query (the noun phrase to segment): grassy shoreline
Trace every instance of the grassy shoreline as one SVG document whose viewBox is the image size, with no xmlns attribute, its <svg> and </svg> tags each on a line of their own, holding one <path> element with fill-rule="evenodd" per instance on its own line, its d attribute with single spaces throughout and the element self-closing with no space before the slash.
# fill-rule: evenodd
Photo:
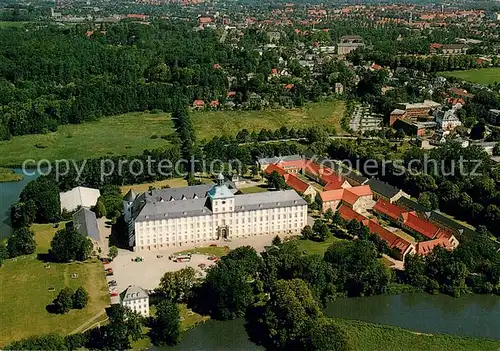
<svg viewBox="0 0 500 351">
<path fill-rule="evenodd" d="M 350 335 L 356 350 L 367 351 L 379 350 L 402 351 L 407 351 L 411 350 L 420 351 L 432 351 L 436 350 L 445 351 L 455 351 L 498 350 L 500 346 L 500 340 L 496 340 L 458 336 L 449 334 L 431 334 L 421 333 L 393 326 L 369 323 L 355 320 L 338 319 L 334 319 L 337 324 L 345 329 Z"/>
<path fill-rule="evenodd" d="M 6 168 L 0 167 L 0 183 L 7 182 L 15 182 L 20 181 L 24 178 L 24 174 L 13 172 L 15 171 L 8 168 Z"/>
</svg>

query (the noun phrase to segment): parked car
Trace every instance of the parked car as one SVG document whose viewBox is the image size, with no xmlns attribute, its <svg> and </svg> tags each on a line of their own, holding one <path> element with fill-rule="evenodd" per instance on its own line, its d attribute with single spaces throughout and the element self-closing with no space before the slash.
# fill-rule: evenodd
<svg viewBox="0 0 500 351">
<path fill-rule="evenodd" d="M 217 259 L 217 257 L 215 256 L 212 256 L 208 257 L 208 260 L 213 261 L 215 262 Z"/>
<path fill-rule="evenodd" d="M 118 296 L 118 292 L 116 291 L 114 291 L 109 294 L 112 296 Z"/>
<path fill-rule="evenodd" d="M 110 272 L 106 272 L 106 276 L 113 276 L 114 274 L 111 270 Z"/>
<path fill-rule="evenodd" d="M 109 264 L 111 261 L 111 259 L 109 258 L 104 257 L 99 259 L 105 264 Z"/>
<path fill-rule="evenodd" d="M 109 268 L 105 269 L 105 272 L 109 273 L 109 272 L 113 273 L 113 269 L 112 268 Z"/>
</svg>

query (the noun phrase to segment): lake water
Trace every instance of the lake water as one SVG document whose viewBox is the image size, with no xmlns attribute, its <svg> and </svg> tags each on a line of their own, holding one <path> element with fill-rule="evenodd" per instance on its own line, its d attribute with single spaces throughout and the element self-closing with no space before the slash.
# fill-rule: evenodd
<svg viewBox="0 0 500 351">
<path fill-rule="evenodd" d="M 500 297 L 484 295 L 472 295 L 455 298 L 445 295 L 432 295 L 422 294 L 383 295 L 364 298 L 353 298 L 341 299 L 329 304 L 324 312 L 326 316 L 360 320 L 373 323 L 392 325 L 416 331 L 430 333 L 442 333 L 485 338 L 500 339 Z"/>
<path fill-rule="evenodd" d="M 10 226 L 10 207 L 16 202 L 17 202 L 20 194 L 26 185 L 32 180 L 36 179 L 40 175 L 36 174 L 37 175 L 24 176 L 23 180 L 16 182 L 0 182 L 0 238 L 4 238 L 10 235 L 13 229 Z M 22 173 L 22 169 L 13 169 L 18 173 Z"/>
<path fill-rule="evenodd" d="M 326 316 L 397 326 L 416 331 L 430 333 L 442 333 L 484 338 L 500 339 L 500 297 L 481 295 L 464 296 L 458 299 L 443 295 L 413 294 L 393 295 L 388 295 L 358 298 L 345 298 L 329 303 L 324 312 Z M 228 321 L 209 321 L 187 332 L 178 346 L 170 348 L 152 348 L 156 350 L 262 350 L 264 349 L 250 342 L 246 333 L 243 319 Z"/>
</svg>

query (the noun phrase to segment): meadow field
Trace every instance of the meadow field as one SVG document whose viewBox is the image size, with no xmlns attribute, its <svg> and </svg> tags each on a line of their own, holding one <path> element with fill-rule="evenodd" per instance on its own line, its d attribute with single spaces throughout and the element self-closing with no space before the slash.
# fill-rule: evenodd
<svg viewBox="0 0 500 351">
<path fill-rule="evenodd" d="M 170 116 L 166 114 L 136 113 L 129 113 L 124 115 L 102 118 L 97 121 L 74 125 L 68 125 L 60 126 L 56 132 L 43 134 L 16 136 L 7 141 L 0 141 L 0 165 L 7 166 L 14 166 L 21 165 L 24 160 L 29 159 L 41 160 L 74 159 L 95 158 L 110 155 L 135 155 L 140 154 L 145 150 L 155 149 L 170 144 L 160 137 L 173 134 L 173 128 Z"/>
<path fill-rule="evenodd" d="M 500 82 L 500 70 L 499 66 L 494 68 L 487 68 L 464 70 L 452 71 L 440 72 L 439 75 L 446 77 L 453 77 L 475 83 L 486 85 L 492 84 L 496 82 Z"/>
<path fill-rule="evenodd" d="M 174 131 L 170 113 L 135 112 L 113 117 L 103 117 L 97 121 L 74 125 L 59 126 L 58 131 L 44 134 L 16 136 L 7 141 L 0 141 L 0 166 L 19 166 L 27 159 L 41 160 L 74 159 L 96 158 L 104 156 L 141 154 L 145 150 L 151 150 L 169 145 L 169 141 L 161 137 L 172 137 Z M 283 126 L 290 128 L 303 128 L 316 126 L 322 128 L 335 128 L 336 132 L 341 132 L 340 124 L 345 108 L 344 101 L 325 101 L 327 102 L 309 103 L 302 108 L 253 111 L 194 111 L 190 113 L 198 140 L 208 139 L 223 135 L 234 136 L 241 130 L 245 128 L 251 131 L 259 131 L 263 129 L 276 130 Z"/>
<path fill-rule="evenodd" d="M 397 327 L 367 323 L 359 321 L 339 319 L 335 319 L 336 324 L 345 328 L 353 341 L 355 350 L 366 351 L 382 351 L 386 350 L 397 351 L 432 351 L 436 350 L 445 351 L 465 351 L 488 350 L 498 350 L 500 347 L 500 340 L 494 340 L 464 337 L 442 334 L 427 334 L 415 332 Z"/>
<path fill-rule="evenodd" d="M 195 111 L 191 113 L 191 116 L 196 133 L 199 140 L 205 139 L 209 140 L 215 136 L 234 136 L 243 129 L 259 132 L 262 129 L 277 130 L 283 126 L 296 129 L 309 127 L 334 128 L 339 134 L 341 131 L 340 123 L 345 109 L 345 103 L 342 101 L 326 101 L 315 103 L 307 103 L 304 107 L 291 109 L 264 110 L 258 111 Z"/>
<path fill-rule="evenodd" d="M 110 303 L 107 286 L 103 271 L 103 264 L 95 259 L 82 263 L 75 263 L 64 264 L 48 263 L 49 268 L 45 268 L 45 263 L 37 259 L 37 254 L 43 254 L 47 253 L 51 240 L 57 229 L 50 225 L 33 225 L 37 246 L 36 254 L 6 260 L 0 270 L 0 285 L 2 289 L 0 296 L 0 313 L 2 322 L 0 324 L 0 348 L 12 341 L 34 335 L 46 333 L 56 333 L 65 335 L 85 324 L 105 309 Z M 82 310 L 72 310 L 64 315 L 50 314 L 46 309 L 62 288 L 68 286 L 74 290 L 83 285 L 89 294 L 90 298 L 89 304 Z M 71 278 L 76 273 L 78 278 Z M 48 291 L 53 287 L 55 291 Z"/>
</svg>

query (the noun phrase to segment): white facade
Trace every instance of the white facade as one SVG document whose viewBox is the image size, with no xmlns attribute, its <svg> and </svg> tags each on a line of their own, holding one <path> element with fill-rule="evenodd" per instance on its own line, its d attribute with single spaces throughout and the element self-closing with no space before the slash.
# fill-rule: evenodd
<svg viewBox="0 0 500 351">
<path fill-rule="evenodd" d="M 121 295 L 121 302 L 122 306 L 127 307 L 133 311 L 139 314 L 144 317 L 149 317 L 149 295 L 145 290 L 140 287 L 136 286 L 129 286 Z"/>
<path fill-rule="evenodd" d="M 206 197 L 199 198 L 181 197 L 181 199 L 146 204 L 138 216 L 131 216 L 131 237 L 135 251 L 152 250 L 160 250 L 174 246 L 189 247 L 212 243 L 219 240 L 265 235 L 283 235 L 300 234 L 302 229 L 307 223 L 307 203 L 296 192 L 292 190 L 251 194 L 235 195 L 224 185 L 217 185 L 209 190 Z M 186 193 L 193 187 L 186 187 Z"/>
</svg>

